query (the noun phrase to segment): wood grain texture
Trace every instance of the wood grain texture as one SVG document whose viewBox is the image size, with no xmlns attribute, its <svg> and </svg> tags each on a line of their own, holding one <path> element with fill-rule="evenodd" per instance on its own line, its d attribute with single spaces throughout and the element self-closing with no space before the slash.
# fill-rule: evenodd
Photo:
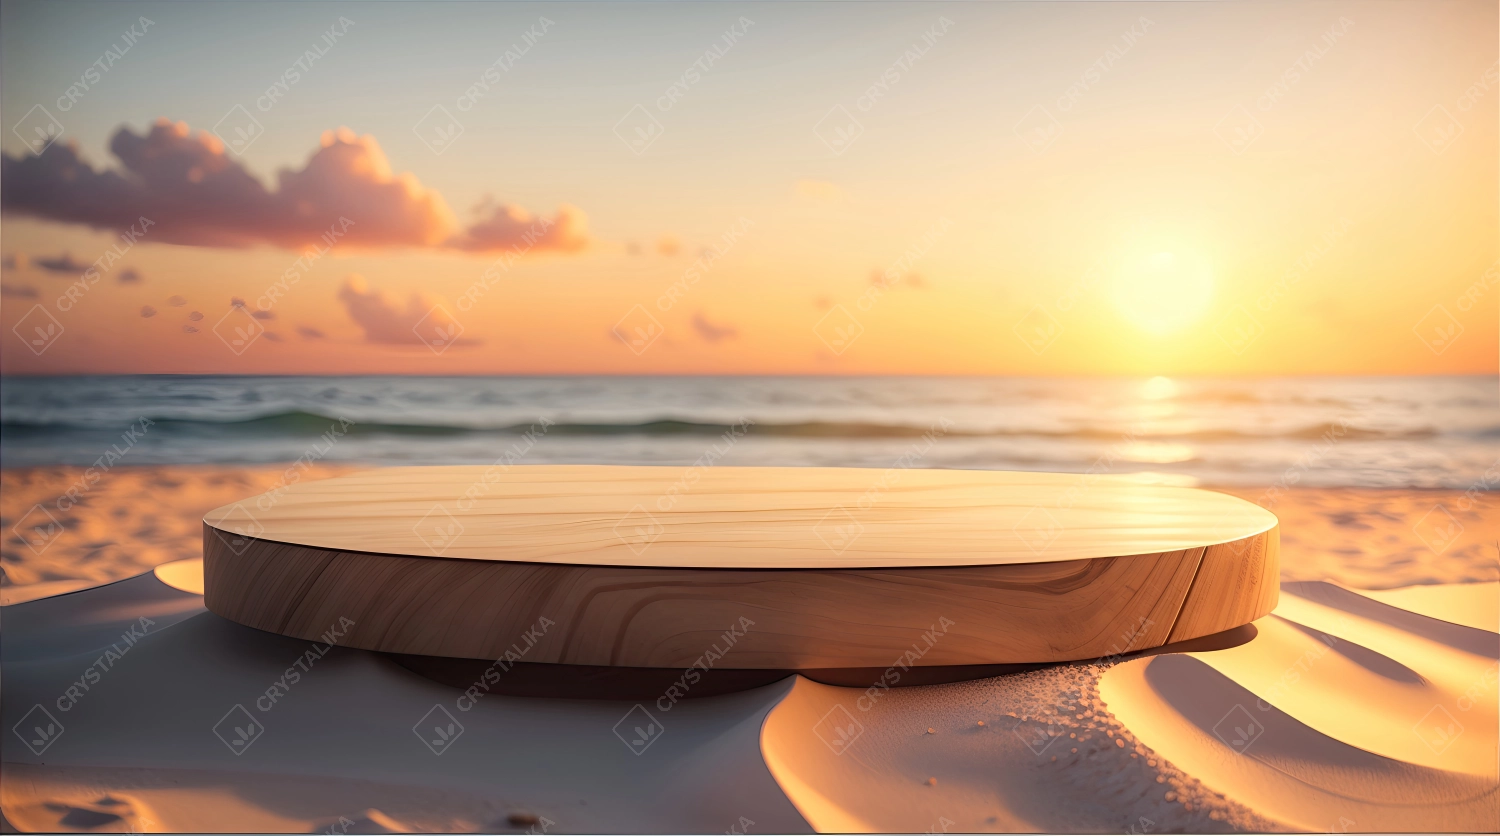
<svg viewBox="0 0 1500 836">
<path fill-rule="evenodd" d="M 389 468 L 299 484 L 211 511 L 204 520 L 216 528 L 257 538 L 334 550 L 555 564 L 695 568 L 850 568 L 955 566 L 1050 562 L 1175 551 L 1240 540 L 1275 527 L 1274 514 L 1226 494 L 1183 488 L 1141 485 L 1097 475 L 901 469 L 815 468 L 535 466 L 495 467 Z"/>
<path fill-rule="evenodd" d="M 705 506 L 681 502 L 656 518 L 664 533 L 641 554 L 611 555 L 620 565 L 596 562 L 610 552 L 597 542 L 603 503 L 588 512 L 569 510 L 569 481 L 537 478 L 529 491 L 511 490 L 530 516 L 494 505 L 476 514 L 507 518 L 470 526 L 471 517 L 455 515 L 466 533 L 478 529 L 489 539 L 488 558 L 389 553 L 284 541 L 289 536 L 322 541 L 374 520 L 366 505 L 344 520 L 333 498 L 348 496 L 347 485 L 285 493 L 275 498 L 256 536 L 225 530 L 210 513 L 204 529 L 205 603 L 213 613 L 253 627 L 315 641 L 343 618 L 353 621 L 339 643 L 392 653 L 579 665 L 685 668 L 788 669 L 1039 663 L 1111 656 L 1229 629 L 1265 614 L 1275 605 L 1275 517 L 1228 496 L 1270 519 L 1257 531 L 1254 513 L 1228 505 L 1213 493 L 1093 484 L 1077 500 L 1104 509 L 1100 524 L 1063 513 L 1080 530 L 1064 549 L 1095 549 L 1105 554 L 1071 560 L 1038 555 L 1023 563 L 1014 547 L 995 548 L 990 564 L 978 564 L 977 508 L 988 508 L 991 540 L 1015 536 L 1013 521 L 1037 509 L 979 502 L 1054 483 L 1020 474 L 928 472 L 904 502 L 876 503 L 861 515 L 865 530 L 828 566 L 800 552 L 812 548 L 805 534 L 794 538 L 789 519 L 814 526 L 852 475 L 812 469 L 776 469 L 782 490 L 771 492 L 758 468 L 721 469 L 758 490 L 736 498 L 723 480 L 713 503 L 723 521 L 716 537 Z M 406 522 L 431 495 L 432 468 L 394 471 L 423 478 L 364 478 L 355 484 L 384 492 L 376 505 Z M 945 539 L 916 515 L 937 497 L 962 502 L 971 531 Z M 1218 527 L 1244 536 L 1149 552 L 1132 551 L 1141 541 L 1180 542 L 1214 528 L 1207 516 L 1222 506 L 1232 518 Z M 1134 506 L 1158 529 L 1130 538 L 1110 554 L 1102 534 L 1124 527 L 1111 513 Z M 537 468 L 510 470 L 522 476 L 657 468 Z M 584 473 L 597 501 L 600 483 L 636 483 L 635 474 Z M 540 561 L 541 554 L 565 559 L 564 543 L 586 550 L 589 561 Z M 677 509 L 688 517 L 662 554 L 644 561 L 677 525 Z M 772 549 L 763 540 L 781 544 L 785 555 L 778 568 L 765 566 Z M 878 541 L 856 566 L 848 556 L 866 538 Z M 1049 527 L 1043 551 L 1070 534 Z M 1165 506 L 1174 507 L 1180 530 L 1163 523 Z M 622 493 L 611 502 L 615 511 L 639 493 Z M 367 531 L 346 538 L 369 547 Z M 561 521 L 576 520 L 588 534 L 573 531 Z M 1057 497 L 1042 490 L 1030 490 L 1031 499 Z M 935 532 L 924 546 L 916 532 Z M 854 471 L 868 481 L 880 472 Z M 543 545 L 543 532 L 560 541 Z"/>
<path fill-rule="evenodd" d="M 1198 637 L 1218 629 L 1225 623 L 1242 624 L 1251 622 L 1274 609 L 1279 599 L 1279 535 L 1273 530 L 1272 536 L 1254 538 L 1211 546 L 1205 550 L 1188 598 L 1178 616 L 1168 641 L 1178 641 Z"/>
</svg>

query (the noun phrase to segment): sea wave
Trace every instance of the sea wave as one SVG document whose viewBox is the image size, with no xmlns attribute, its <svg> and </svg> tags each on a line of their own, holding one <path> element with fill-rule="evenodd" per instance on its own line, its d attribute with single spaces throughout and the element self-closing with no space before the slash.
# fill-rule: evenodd
<svg viewBox="0 0 1500 836">
<path fill-rule="evenodd" d="M 1409 427 L 1391 430 L 1339 422 L 1317 422 L 1287 429 L 1261 432 L 1220 427 L 1187 431 L 1156 430 L 1142 431 L 1094 426 L 1054 429 L 1039 427 L 993 427 L 860 421 L 758 421 L 750 417 L 752 434 L 788 438 L 896 439 L 932 436 L 983 438 L 1046 438 L 1125 442 L 1136 440 L 1197 442 L 1274 440 L 1331 441 L 1360 440 L 1419 440 L 1438 436 L 1439 430 L 1429 427 Z M 474 434 L 516 434 L 536 429 L 541 422 L 500 421 L 492 424 L 455 417 L 441 422 L 430 418 L 419 421 L 364 420 L 354 415 L 291 410 L 248 415 L 188 418 L 170 415 L 138 416 L 151 422 L 152 431 L 282 435 L 318 435 L 339 424 L 341 434 L 368 435 L 454 436 Z M 620 422 L 548 421 L 545 426 L 546 435 L 593 436 L 716 436 L 746 419 L 724 422 L 663 417 L 645 420 Z M 15 435 L 73 430 L 99 431 L 120 423 L 67 418 L 47 419 L 6 417 L 0 420 L 0 430 Z M 1447 431 L 1450 435 L 1486 438 L 1500 436 L 1500 425 L 1468 431 Z"/>
</svg>

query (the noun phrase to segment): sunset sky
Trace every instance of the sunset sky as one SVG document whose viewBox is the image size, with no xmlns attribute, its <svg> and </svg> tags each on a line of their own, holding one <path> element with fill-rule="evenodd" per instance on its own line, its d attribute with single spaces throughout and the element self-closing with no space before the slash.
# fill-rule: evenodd
<svg viewBox="0 0 1500 836">
<path fill-rule="evenodd" d="M 1495 373 L 1500 352 L 1496 3 L 1424 2 L 1307 3 L 327 4 L 6 3 L 3 9 L 3 208 L 0 372 L 210 373 L 1361 374 Z M 38 157 L 26 140 L 62 132 Z"/>
</svg>

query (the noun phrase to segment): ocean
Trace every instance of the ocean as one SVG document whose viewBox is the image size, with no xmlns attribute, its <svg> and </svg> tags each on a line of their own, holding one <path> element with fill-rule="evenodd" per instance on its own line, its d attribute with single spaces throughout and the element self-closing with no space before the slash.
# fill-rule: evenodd
<svg viewBox="0 0 1500 836">
<path fill-rule="evenodd" d="M 382 377 L 103 376 L 0 378 L 0 466 L 90 465 L 108 455 L 112 466 L 172 464 L 256 464 L 311 460 L 387 465 L 471 463 L 555 463 L 777 465 L 964 468 L 1136 474 L 1145 481 L 1226 486 L 1299 485 L 1469 489 L 1500 459 L 1500 400 L 1492 377 L 1151 379 L 862 377 Z"/>
</svg>

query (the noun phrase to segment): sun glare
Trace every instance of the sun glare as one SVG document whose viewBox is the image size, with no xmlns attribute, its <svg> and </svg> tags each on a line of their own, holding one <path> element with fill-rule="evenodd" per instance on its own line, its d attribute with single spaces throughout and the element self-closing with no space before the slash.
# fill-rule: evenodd
<svg viewBox="0 0 1500 836">
<path fill-rule="evenodd" d="M 1155 376 L 1142 384 L 1140 393 L 1142 398 L 1146 400 L 1160 400 L 1174 398 L 1179 390 L 1178 384 L 1169 377 L 1161 376 Z"/>
<path fill-rule="evenodd" d="M 1167 252 L 1159 252 L 1133 261 L 1117 274 L 1114 284 L 1114 299 L 1122 314 L 1135 325 L 1153 334 L 1164 335 L 1178 331 L 1198 320 L 1206 311 L 1214 289 L 1212 271 L 1200 260 Z"/>
</svg>

